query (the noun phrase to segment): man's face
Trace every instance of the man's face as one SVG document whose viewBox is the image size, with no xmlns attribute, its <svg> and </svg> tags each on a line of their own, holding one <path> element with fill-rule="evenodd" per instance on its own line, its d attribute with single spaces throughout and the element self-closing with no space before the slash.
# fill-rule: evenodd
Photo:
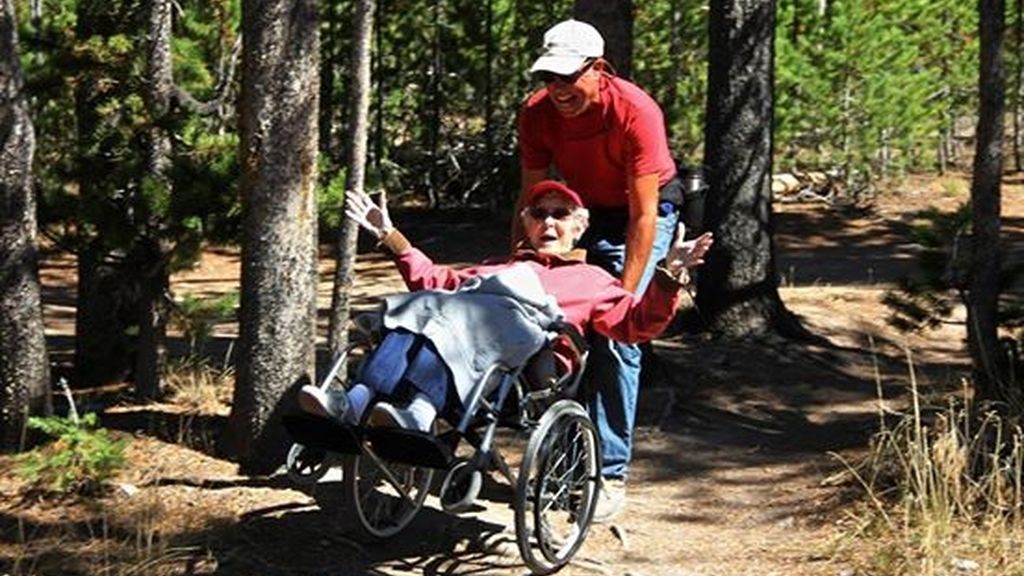
<svg viewBox="0 0 1024 576">
<path fill-rule="evenodd" d="M 599 101 L 600 75 L 600 65 L 594 62 L 588 62 L 573 74 L 568 76 L 562 76 L 551 73 L 546 73 L 538 75 L 546 85 L 549 96 L 559 114 L 567 118 L 575 117 L 583 113 L 591 104 Z"/>
<path fill-rule="evenodd" d="M 548 192 L 523 210 L 522 216 L 527 237 L 531 245 L 538 253 L 562 254 L 571 250 L 582 233 L 582 225 L 576 211 L 577 207 L 558 192 Z"/>
</svg>

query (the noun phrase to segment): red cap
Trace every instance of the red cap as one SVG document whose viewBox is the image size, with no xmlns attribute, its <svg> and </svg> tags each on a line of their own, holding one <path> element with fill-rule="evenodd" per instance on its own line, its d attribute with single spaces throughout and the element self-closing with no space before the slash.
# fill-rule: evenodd
<svg viewBox="0 0 1024 576">
<path fill-rule="evenodd" d="M 579 195 L 574 191 L 561 182 L 550 180 L 542 180 L 529 189 L 526 196 L 526 206 L 532 205 L 537 199 L 550 192 L 557 192 L 576 206 L 583 207 L 583 203 Z"/>
</svg>

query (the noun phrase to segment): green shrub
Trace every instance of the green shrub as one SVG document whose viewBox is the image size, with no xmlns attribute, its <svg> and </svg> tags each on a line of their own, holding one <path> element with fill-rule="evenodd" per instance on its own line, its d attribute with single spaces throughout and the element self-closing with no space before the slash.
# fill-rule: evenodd
<svg viewBox="0 0 1024 576">
<path fill-rule="evenodd" d="M 96 414 L 87 414 L 79 420 L 61 417 L 29 418 L 28 426 L 54 438 L 53 442 L 22 455 L 19 460 L 18 472 L 31 486 L 32 490 L 63 495 L 87 495 L 100 493 L 105 484 L 124 464 L 125 441 L 113 439 L 107 430 L 97 426 Z"/>
</svg>

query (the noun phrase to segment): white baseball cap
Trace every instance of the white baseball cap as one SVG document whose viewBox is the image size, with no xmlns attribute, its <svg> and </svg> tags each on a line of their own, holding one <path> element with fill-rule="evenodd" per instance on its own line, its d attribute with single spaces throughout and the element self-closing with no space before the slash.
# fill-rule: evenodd
<svg viewBox="0 0 1024 576">
<path fill-rule="evenodd" d="M 591 25 L 581 21 L 570 19 L 557 24 L 545 32 L 544 37 L 543 54 L 538 58 L 530 69 L 531 73 L 547 71 L 562 75 L 569 75 L 579 70 L 587 59 L 601 57 L 604 51 L 604 41 L 598 30 Z"/>
</svg>

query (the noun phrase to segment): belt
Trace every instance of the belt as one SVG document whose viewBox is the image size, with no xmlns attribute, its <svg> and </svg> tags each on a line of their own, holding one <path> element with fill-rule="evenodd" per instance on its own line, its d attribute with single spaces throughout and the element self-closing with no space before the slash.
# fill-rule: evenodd
<svg viewBox="0 0 1024 576">
<path fill-rule="evenodd" d="M 629 211 L 628 207 L 624 207 L 618 208 L 600 208 L 596 207 L 590 209 L 590 219 L 592 223 L 599 222 L 619 222 L 624 223 L 628 221 Z M 660 218 L 681 212 L 678 204 L 666 200 L 662 200 L 658 202 L 657 214 Z"/>
</svg>

